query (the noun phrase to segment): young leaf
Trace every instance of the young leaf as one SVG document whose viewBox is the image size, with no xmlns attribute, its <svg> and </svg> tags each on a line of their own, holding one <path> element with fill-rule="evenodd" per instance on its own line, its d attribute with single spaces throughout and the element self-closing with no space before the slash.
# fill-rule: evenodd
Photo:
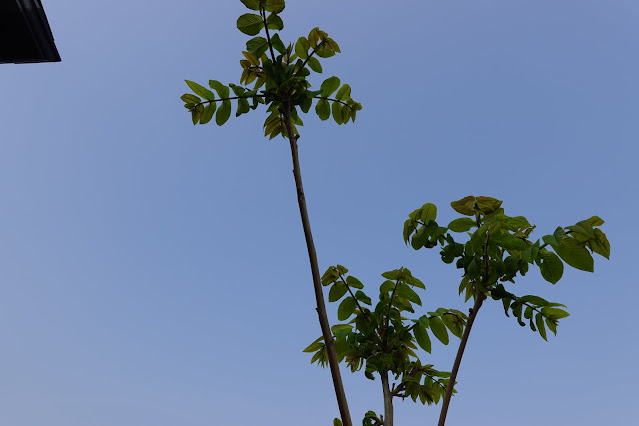
<svg viewBox="0 0 639 426">
<path fill-rule="evenodd" d="M 340 80 L 337 76 L 332 76 L 327 79 L 322 83 L 321 88 L 321 93 L 322 97 L 328 97 L 338 89 L 340 85 Z"/>
<path fill-rule="evenodd" d="M 426 204 L 422 206 L 421 211 L 420 220 L 426 225 L 428 225 L 431 221 L 435 221 L 437 214 L 437 208 L 434 204 L 428 203 L 426 203 Z"/>
<path fill-rule="evenodd" d="M 318 73 L 322 73 L 322 68 L 320 62 L 314 57 L 310 57 L 307 63 L 307 64 L 314 72 Z"/>
<path fill-rule="evenodd" d="M 200 118 L 200 124 L 205 124 L 209 122 L 211 120 L 216 109 L 216 105 L 214 102 L 210 102 L 204 109 Z"/>
<path fill-rule="evenodd" d="M 214 94 L 209 90 L 202 86 L 192 81 L 186 80 L 185 81 L 190 88 L 198 95 L 208 100 L 214 100 L 215 98 Z"/>
<path fill-rule="evenodd" d="M 417 323 L 413 329 L 413 333 L 418 344 L 422 349 L 431 354 L 432 345 L 426 327 L 420 323 Z"/>
<path fill-rule="evenodd" d="M 217 111 L 216 116 L 216 124 L 220 126 L 224 124 L 229 118 L 231 113 L 232 105 L 230 100 L 225 100 Z"/>
<path fill-rule="evenodd" d="M 429 324 L 432 331 L 435 336 L 439 340 L 446 346 L 449 342 L 449 338 L 448 333 L 445 326 L 440 318 L 435 316 L 429 318 Z"/>
<path fill-rule="evenodd" d="M 542 338 L 547 341 L 546 330 L 545 331 L 544 319 L 541 313 L 538 313 L 535 318 L 535 321 L 539 332 Z"/>
<path fill-rule="evenodd" d="M 260 8 L 260 1 L 258 0 L 241 0 L 241 1 L 248 9 L 255 10 L 259 10 Z"/>
<path fill-rule="evenodd" d="M 281 12 L 284 10 L 285 6 L 285 0 L 266 0 L 266 4 L 264 9 L 268 12 L 276 13 L 276 14 Z"/>
<path fill-rule="evenodd" d="M 345 283 L 340 282 L 336 282 L 331 288 L 329 292 L 328 299 L 329 302 L 334 302 L 339 300 L 340 299 L 347 293 L 348 289 L 346 285 L 343 284 Z"/>
<path fill-rule="evenodd" d="M 360 289 L 364 288 L 364 285 L 358 279 L 353 276 L 348 276 L 346 279 L 346 283 L 351 287 L 353 288 Z"/>
<path fill-rule="evenodd" d="M 273 13 L 268 16 L 266 21 L 267 23 L 267 28 L 270 29 L 277 30 L 281 30 L 284 28 L 284 24 L 281 18 L 277 15 Z"/>
<path fill-rule="evenodd" d="M 342 116 L 341 112 L 342 110 L 342 106 L 341 104 L 337 102 L 333 102 L 332 107 L 332 115 L 334 119 L 337 124 L 343 124 L 342 121 Z"/>
<path fill-rule="evenodd" d="M 564 267 L 562 261 L 554 253 L 544 249 L 540 249 L 538 257 L 535 261 L 539 267 L 542 277 L 547 281 L 555 285 L 562 277 Z"/>
<path fill-rule="evenodd" d="M 345 100 L 349 98 L 350 98 L 351 89 L 349 85 L 348 84 L 344 84 L 337 92 L 335 97 L 339 100 Z"/>
<path fill-rule="evenodd" d="M 221 98 L 225 98 L 229 97 L 229 87 L 223 85 L 223 84 L 216 80 L 209 80 L 209 86 L 215 90 Z"/>
<path fill-rule="evenodd" d="M 594 272 L 594 261 L 588 250 L 585 248 L 584 243 L 581 243 L 574 238 L 570 237 L 565 237 L 560 241 L 558 245 L 553 246 L 553 248 L 560 257 L 568 264 L 574 268 L 589 272 Z"/>
<path fill-rule="evenodd" d="M 346 297 L 340 304 L 337 312 L 338 320 L 343 321 L 347 320 L 353 313 L 357 306 L 356 300 L 351 297 Z"/>
<path fill-rule="evenodd" d="M 186 103 L 194 103 L 196 104 L 201 102 L 201 99 L 198 97 L 192 94 L 185 94 L 180 98 Z"/>
<path fill-rule="evenodd" d="M 304 60 L 308 58 L 308 51 L 310 47 L 310 45 L 305 37 L 300 37 L 296 43 L 295 46 L 295 52 L 300 58 Z"/>
<path fill-rule="evenodd" d="M 320 119 L 324 121 L 328 119 L 329 118 L 331 113 L 330 109 L 330 105 L 326 99 L 321 99 L 317 102 L 316 107 L 316 112 Z"/>
<path fill-rule="evenodd" d="M 246 47 L 248 52 L 252 54 L 258 58 L 262 56 L 268 49 L 268 42 L 266 38 L 260 37 L 254 37 L 246 42 Z"/>
<path fill-rule="evenodd" d="M 247 13 L 242 15 L 237 19 L 237 23 L 236 25 L 239 30 L 245 34 L 253 36 L 258 34 L 264 26 L 264 22 L 260 16 L 256 14 Z"/>
<path fill-rule="evenodd" d="M 475 220 L 468 218 L 458 218 L 449 223 L 448 227 L 451 231 L 456 232 L 467 232 L 473 227 L 477 226 Z"/>
</svg>

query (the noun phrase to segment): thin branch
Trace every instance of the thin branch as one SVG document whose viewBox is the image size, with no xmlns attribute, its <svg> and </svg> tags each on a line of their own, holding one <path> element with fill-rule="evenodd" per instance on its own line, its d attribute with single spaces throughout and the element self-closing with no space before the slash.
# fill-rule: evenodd
<svg viewBox="0 0 639 426">
<path fill-rule="evenodd" d="M 309 258 L 319 320 L 326 347 L 329 365 L 337 401 L 343 426 L 352 426 L 352 422 L 341 376 L 337 354 L 326 310 L 316 251 L 314 245 L 306 203 L 299 162 L 297 139 L 299 136 L 294 134 L 291 118 L 290 105 L 286 102 L 280 110 L 283 116 L 290 145 L 293 165 L 293 172 L 296 186 L 298 202 Z"/>
<path fill-rule="evenodd" d="M 299 74 L 301 71 L 306 65 L 310 59 L 316 52 L 326 41 L 324 40 L 322 40 L 311 52 L 304 61 L 300 67 L 298 71 Z"/>
<path fill-rule="evenodd" d="M 340 276 L 339 274 L 340 278 L 346 287 L 348 291 L 351 296 L 356 302 L 357 306 L 362 314 L 364 311 L 358 300 L 353 293 L 350 287 L 346 282 L 343 277 L 341 273 Z"/>
<path fill-rule="evenodd" d="M 200 105 L 208 104 L 214 102 L 229 100 L 233 100 L 245 98 L 245 99 L 256 98 L 263 98 L 266 96 L 255 94 L 257 95 L 245 96 L 239 96 L 226 98 L 222 98 L 200 102 L 195 104 L 195 106 Z"/>
<path fill-rule="evenodd" d="M 329 101 L 336 102 L 340 103 L 352 109 L 353 109 L 353 106 L 348 104 L 348 103 L 335 99 L 326 97 L 317 96 L 312 99 L 320 99 Z"/>
<path fill-rule="evenodd" d="M 438 426 L 444 426 L 456 379 L 464 352 L 473 324 L 486 296 L 483 292 L 477 291 L 474 305 L 470 312 L 464 332 L 458 349 L 444 397 L 439 419 Z M 484 262 L 485 270 L 482 279 L 482 288 L 488 281 L 489 274 L 488 265 L 488 260 L 489 230 L 487 231 L 486 241 L 484 245 Z M 478 228 L 480 228 L 480 214 L 476 212 L 476 223 Z"/>
<path fill-rule="evenodd" d="M 262 17 L 267 38 L 267 42 L 269 47 L 270 52 L 272 61 L 275 62 L 275 57 L 271 41 L 270 35 L 268 29 L 268 25 L 266 19 L 266 15 L 265 10 L 264 8 L 260 8 L 260 13 Z"/>
</svg>

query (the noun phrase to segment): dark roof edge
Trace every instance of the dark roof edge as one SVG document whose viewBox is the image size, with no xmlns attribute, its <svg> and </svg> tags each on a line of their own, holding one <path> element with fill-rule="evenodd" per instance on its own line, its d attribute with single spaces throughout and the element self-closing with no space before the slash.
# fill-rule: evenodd
<svg viewBox="0 0 639 426">
<path fill-rule="evenodd" d="M 40 0 L 16 0 L 17 3 L 33 36 L 33 38 L 41 54 L 41 59 L 37 62 L 60 62 L 61 58 L 55 44 L 52 32 L 42 5 Z"/>
</svg>

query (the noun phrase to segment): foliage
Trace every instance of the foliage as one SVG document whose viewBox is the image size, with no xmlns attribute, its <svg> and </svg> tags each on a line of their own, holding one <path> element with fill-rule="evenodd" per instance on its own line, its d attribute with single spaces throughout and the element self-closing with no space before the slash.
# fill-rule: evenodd
<svg viewBox="0 0 639 426">
<path fill-rule="evenodd" d="M 562 304 L 549 302 L 538 296 L 530 295 L 518 296 L 506 290 L 504 283 L 514 283 L 517 275 L 525 275 L 532 264 L 539 267 L 542 277 L 555 285 L 562 277 L 565 263 L 577 269 L 593 272 L 593 259 L 591 253 L 596 253 L 606 258 L 610 256 L 610 245 L 605 234 L 598 228 L 605 222 L 596 216 L 578 222 L 574 225 L 557 228 L 553 233 L 536 240 L 530 238 L 535 227 L 523 216 L 508 217 L 501 206 L 502 202 L 493 198 L 469 196 L 450 204 L 454 210 L 464 216 L 451 221 L 446 228 L 436 223 L 437 207 L 429 203 L 412 212 L 404 224 L 404 241 L 415 249 L 440 247 L 440 256 L 444 263 L 455 263 L 456 267 L 464 271 L 459 287 L 459 294 L 465 293 L 465 300 L 482 295 L 489 296 L 493 299 L 502 301 L 506 315 L 512 313 L 520 325 L 525 326 L 525 319 L 532 330 L 538 332 L 542 338 L 547 339 L 546 327 L 556 335 L 559 320 L 568 316 Z M 457 233 L 468 237 L 464 243 L 456 242 Z"/>
<path fill-rule="evenodd" d="M 432 364 L 423 364 L 417 354 L 417 345 L 427 352 L 431 352 L 431 335 L 444 344 L 449 344 L 449 332 L 461 339 L 467 315 L 457 310 L 441 308 L 410 320 L 403 316 L 407 313 L 415 314 L 415 306 L 422 306 L 422 301 L 415 289 L 425 289 L 425 285 L 405 268 L 384 272 L 385 281 L 380 285 L 378 301 L 374 308 L 370 297 L 363 292 L 364 284 L 352 275 L 346 275 L 348 271 L 344 266 L 339 265 L 328 268 L 322 278 L 322 284 L 330 288 L 328 296 L 329 302 L 339 303 L 337 318 L 345 323 L 333 325 L 332 330 L 339 360 L 345 363 L 353 373 L 362 369 L 366 377 L 374 381 L 374 374 L 393 373 L 396 381 L 391 390 L 393 397 L 410 397 L 414 402 L 418 399 L 424 404 L 437 403 L 442 397 L 447 386 L 450 373 L 435 370 Z M 326 351 L 322 336 L 303 350 L 313 354 L 310 362 L 323 366 L 327 365 Z M 373 412 L 369 412 L 363 423 L 374 425 L 376 416 Z"/>
<path fill-rule="evenodd" d="M 265 135 L 272 139 L 278 135 L 287 138 L 286 113 L 290 112 L 293 131 L 297 134 L 297 126 L 303 125 L 299 112 L 307 113 L 316 100 L 315 111 L 322 121 L 332 116 L 337 125 L 356 120 L 357 112 L 363 107 L 351 98 L 351 87 L 347 84 L 341 85 L 340 79 L 334 76 L 326 78 L 318 90 L 313 90 L 308 78 L 312 72 L 319 73 L 323 71 L 319 58 L 327 58 L 341 52 L 339 45 L 323 31 L 314 27 L 306 37 L 302 36 L 294 43 L 284 44 L 277 33 L 285 27 L 279 14 L 285 9 L 285 0 L 241 0 L 245 7 L 258 13 L 245 13 L 237 19 L 237 28 L 243 33 L 254 37 L 246 42 L 246 51 L 242 51 L 240 85 L 231 84 L 225 85 L 216 80 L 210 80 L 209 85 L 216 93 L 193 81 L 185 80 L 193 93 L 184 94 L 181 98 L 185 103 L 185 107 L 191 114 L 193 124 L 206 124 L 214 118 L 217 125 L 222 125 L 230 118 L 233 100 L 237 103 L 235 116 L 239 116 L 257 108 L 261 104 L 266 105 L 268 114 L 263 126 Z M 264 37 L 256 36 L 264 30 Z"/>
</svg>

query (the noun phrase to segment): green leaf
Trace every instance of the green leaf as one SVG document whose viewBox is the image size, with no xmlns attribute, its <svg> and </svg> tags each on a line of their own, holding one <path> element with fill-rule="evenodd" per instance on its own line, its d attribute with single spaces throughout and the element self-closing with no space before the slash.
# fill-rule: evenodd
<svg viewBox="0 0 639 426">
<path fill-rule="evenodd" d="M 201 102 L 201 99 L 198 97 L 192 94 L 185 94 L 181 96 L 181 99 L 186 103 L 196 103 L 196 104 Z"/>
<path fill-rule="evenodd" d="M 246 47 L 248 52 L 254 55 L 255 57 L 260 58 L 268 49 L 268 42 L 266 38 L 260 37 L 254 37 L 246 42 Z"/>
<path fill-rule="evenodd" d="M 456 201 L 451 202 L 451 207 L 456 211 L 461 214 L 468 216 L 474 216 L 475 214 L 474 208 L 475 198 L 474 196 L 468 196 Z"/>
<path fill-rule="evenodd" d="M 285 0 L 267 0 L 266 3 L 265 7 L 265 11 L 275 13 L 279 13 L 283 11 L 285 7 Z"/>
<path fill-rule="evenodd" d="M 198 109 L 194 109 L 191 111 L 192 115 L 192 121 L 194 125 L 196 125 L 200 119 L 201 113 Z"/>
<path fill-rule="evenodd" d="M 498 231 L 491 235 L 490 238 L 491 242 L 493 242 L 506 249 L 511 250 L 527 250 L 528 246 L 525 241 L 519 238 L 514 236 L 506 231 Z"/>
<path fill-rule="evenodd" d="M 603 225 L 605 222 L 604 220 L 597 216 L 593 216 L 590 218 L 585 220 L 590 224 L 590 225 L 594 227 Z"/>
<path fill-rule="evenodd" d="M 458 218 L 449 223 L 448 227 L 451 231 L 456 232 L 465 232 L 469 231 L 473 227 L 477 227 L 475 220 L 468 218 Z"/>
<path fill-rule="evenodd" d="M 328 297 L 328 301 L 331 302 L 335 302 L 342 298 L 347 292 L 348 288 L 347 287 L 344 283 L 340 282 L 336 282 L 330 289 Z"/>
<path fill-rule="evenodd" d="M 541 314 L 542 314 L 547 317 L 555 320 L 567 317 L 571 314 L 561 309 L 552 307 L 543 307 L 541 310 Z"/>
<path fill-rule="evenodd" d="M 237 23 L 236 25 L 239 30 L 245 34 L 253 36 L 258 34 L 264 26 L 264 23 L 260 15 L 255 14 L 247 13 L 242 15 L 237 19 Z"/>
<path fill-rule="evenodd" d="M 232 105 L 230 100 L 225 100 L 217 111 L 216 116 L 216 124 L 220 126 L 224 124 L 229 118 L 231 113 Z"/>
<path fill-rule="evenodd" d="M 441 316 L 441 318 L 444 324 L 457 338 L 462 338 L 463 332 L 463 325 L 459 321 L 458 317 L 453 314 L 446 313 Z"/>
<path fill-rule="evenodd" d="M 425 326 L 418 322 L 413 329 L 413 333 L 418 344 L 422 349 L 431 354 L 432 346 L 431 341 L 429 337 Z"/>
<path fill-rule="evenodd" d="M 437 208 L 434 204 L 428 203 L 427 203 L 422 206 L 420 218 L 425 225 L 428 225 L 431 221 L 435 221 L 437 214 Z"/>
<path fill-rule="evenodd" d="M 585 244 L 578 241 L 574 238 L 570 237 L 564 237 L 558 244 L 552 247 L 556 252 L 566 263 L 575 268 L 589 272 L 594 272 L 594 261 L 588 250 L 586 249 Z"/>
<path fill-rule="evenodd" d="M 540 249 L 538 257 L 535 261 L 539 267 L 542 277 L 547 281 L 555 285 L 562 277 L 564 267 L 562 262 L 556 254 L 545 249 Z"/>
<path fill-rule="evenodd" d="M 284 24 L 281 18 L 277 15 L 272 13 L 268 16 L 266 21 L 267 23 L 267 28 L 270 29 L 277 30 L 281 30 L 284 28 Z"/>
<path fill-rule="evenodd" d="M 356 300 L 351 297 L 346 297 L 340 304 L 337 312 L 338 320 L 343 321 L 347 320 L 353 313 L 357 306 Z"/>
<path fill-rule="evenodd" d="M 333 426 L 343 426 L 343 425 L 340 419 L 338 418 L 334 418 L 333 422 Z"/>
<path fill-rule="evenodd" d="M 321 88 L 321 92 L 322 97 L 328 97 L 338 89 L 340 85 L 340 80 L 337 76 L 332 76 L 327 79 L 322 83 Z"/>
<path fill-rule="evenodd" d="M 190 88 L 198 95 L 208 100 L 215 100 L 215 96 L 211 91 L 200 85 L 192 81 L 186 80 L 185 81 Z"/>
<path fill-rule="evenodd" d="M 380 285 L 380 293 L 392 292 L 394 289 L 396 284 L 392 281 L 389 280 L 385 281 Z"/>
<path fill-rule="evenodd" d="M 213 101 L 205 107 L 200 119 L 200 124 L 205 124 L 209 122 L 210 122 L 216 109 L 216 105 Z"/>
<path fill-rule="evenodd" d="M 583 220 L 574 225 L 565 227 L 575 233 L 580 234 L 586 237 L 587 239 L 594 238 L 594 231 L 591 224 L 587 220 Z"/>
<path fill-rule="evenodd" d="M 492 213 L 496 211 L 501 207 L 502 201 L 491 197 L 479 196 L 475 200 L 478 208 L 483 214 L 487 215 Z"/>
<path fill-rule="evenodd" d="M 247 98 L 243 97 L 239 99 L 238 100 L 238 107 L 237 109 L 236 116 L 249 112 L 250 108 L 250 106 Z"/>
<path fill-rule="evenodd" d="M 209 86 L 215 90 L 218 94 L 220 98 L 228 98 L 230 93 L 229 88 L 218 81 L 216 80 L 209 80 Z"/>
<path fill-rule="evenodd" d="M 361 302 L 368 305 L 372 305 L 372 302 L 370 298 L 365 293 L 360 290 L 357 290 L 355 294 L 356 299 Z"/>
<path fill-rule="evenodd" d="M 596 228 L 594 231 L 594 239 L 588 241 L 588 246 L 596 253 L 608 259 L 609 259 L 610 255 L 610 244 L 606 236 L 600 229 Z"/>
<path fill-rule="evenodd" d="M 279 53 L 284 54 L 285 54 L 287 50 L 286 47 L 280 38 L 278 34 L 274 34 L 271 38 L 271 44 Z"/>
<path fill-rule="evenodd" d="M 241 0 L 241 1 L 248 9 L 255 10 L 259 10 L 260 8 L 260 4 L 259 0 Z"/>
<path fill-rule="evenodd" d="M 422 303 L 420 298 L 416 292 L 406 284 L 400 282 L 397 286 L 396 293 L 397 295 L 406 299 L 420 306 Z"/>
<path fill-rule="evenodd" d="M 434 316 L 429 318 L 429 323 L 431 330 L 437 339 L 441 341 L 446 346 L 449 342 L 449 338 L 447 330 L 441 319 L 438 317 Z"/>
<path fill-rule="evenodd" d="M 310 45 L 308 41 L 305 37 L 300 37 L 296 43 L 295 46 L 295 52 L 300 58 L 304 60 L 308 58 L 308 51 L 310 47 Z"/>
<path fill-rule="evenodd" d="M 343 124 L 342 121 L 342 106 L 341 104 L 337 102 L 333 102 L 332 105 L 332 115 L 334 119 L 337 124 Z"/>
<path fill-rule="evenodd" d="M 324 347 L 323 336 L 321 336 L 312 343 L 306 348 L 302 351 L 304 352 L 311 353 L 309 352 L 314 352 Z"/>
<path fill-rule="evenodd" d="M 314 57 L 310 57 L 307 63 L 307 64 L 314 72 L 318 73 L 322 73 L 322 68 L 320 62 Z"/>
<path fill-rule="evenodd" d="M 316 107 L 316 112 L 320 119 L 324 121 L 328 119 L 329 118 L 331 113 L 330 106 L 327 100 L 325 99 L 321 99 L 317 102 Z"/>
<path fill-rule="evenodd" d="M 346 283 L 351 287 L 353 288 L 360 289 L 364 288 L 364 285 L 358 279 L 353 276 L 348 276 L 346 279 Z"/>
<path fill-rule="evenodd" d="M 348 84 L 344 84 L 337 92 L 336 95 L 336 99 L 341 100 L 346 100 L 350 98 L 351 90 L 350 86 Z"/>
<path fill-rule="evenodd" d="M 547 337 L 545 328 L 544 319 L 541 313 L 539 313 L 535 316 L 535 320 L 537 327 L 538 331 L 543 339 L 547 341 Z"/>
</svg>

